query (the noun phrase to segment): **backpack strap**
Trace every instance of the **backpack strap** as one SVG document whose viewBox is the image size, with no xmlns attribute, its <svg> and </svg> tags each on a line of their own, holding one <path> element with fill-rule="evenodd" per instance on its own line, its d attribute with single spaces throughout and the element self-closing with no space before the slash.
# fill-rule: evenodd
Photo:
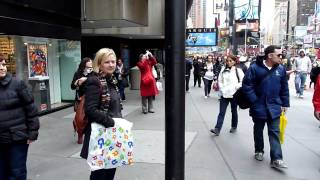
<svg viewBox="0 0 320 180">
<path fill-rule="evenodd" d="M 238 69 L 235 65 L 236 70 L 236 74 L 238 81 L 239 84 L 240 82 L 240 80 L 238 72 Z"/>
<path fill-rule="evenodd" d="M 258 81 L 257 86 L 261 86 L 259 85 L 271 74 L 276 70 L 274 69 L 278 69 L 276 68 L 271 68 L 273 69 L 269 70 L 270 71 L 266 73 L 263 77 L 264 78 L 262 78 Z"/>
</svg>

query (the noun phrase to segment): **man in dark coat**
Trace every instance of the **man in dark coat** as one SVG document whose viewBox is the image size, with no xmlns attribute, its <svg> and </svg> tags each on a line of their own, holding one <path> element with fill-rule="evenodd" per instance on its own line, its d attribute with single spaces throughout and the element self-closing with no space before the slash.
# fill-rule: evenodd
<svg viewBox="0 0 320 180">
<path fill-rule="evenodd" d="M 11 74 L 7 73 L 6 61 L 3 55 L 0 55 L 0 127 L 0 180 L 27 180 L 27 169 L 26 167 L 27 155 L 29 144 L 36 140 L 38 136 L 39 122 L 37 109 L 34 103 L 34 100 L 32 95 L 23 81 L 13 78 Z"/>
<path fill-rule="evenodd" d="M 189 92 L 189 83 L 190 77 L 192 66 L 192 60 L 190 58 L 186 58 L 185 62 L 186 64 L 186 70 L 185 74 L 186 82 L 186 92 Z"/>
<path fill-rule="evenodd" d="M 287 79 L 289 80 L 291 72 L 292 73 L 293 73 L 292 66 L 292 64 L 290 60 L 290 56 L 287 55 L 287 51 L 284 49 L 282 52 L 282 59 L 281 64 L 285 67 L 287 75 Z"/>
<path fill-rule="evenodd" d="M 280 47 L 277 47 L 272 45 L 265 48 L 265 55 L 264 59 L 260 59 L 255 63 L 250 66 L 244 78 L 242 87 L 244 92 L 248 98 L 248 101 L 253 104 L 250 109 L 250 117 L 251 115 L 254 123 L 255 160 L 263 161 L 264 146 L 263 131 L 266 122 L 268 126 L 268 132 L 270 145 L 271 167 L 276 168 L 285 168 L 287 167 L 283 160 L 281 147 L 279 139 L 279 125 L 281 112 L 286 111 L 289 106 L 289 94 L 288 83 L 286 75 L 286 70 L 281 64 L 280 66 L 282 54 Z"/>
<path fill-rule="evenodd" d="M 193 65 L 194 69 L 193 74 L 194 72 L 194 86 L 195 88 L 197 81 L 198 83 L 198 87 L 201 88 L 201 70 L 203 66 L 203 62 L 201 58 L 197 57 L 196 56 L 193 60 Z"/>
</svg>

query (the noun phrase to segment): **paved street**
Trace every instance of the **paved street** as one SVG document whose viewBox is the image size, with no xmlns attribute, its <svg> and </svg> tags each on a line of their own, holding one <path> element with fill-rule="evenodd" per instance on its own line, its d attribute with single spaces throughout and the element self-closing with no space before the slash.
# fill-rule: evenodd
<svg viewBox="0 0 320 180">
<path fill-rule="evenodd" d="M 261 162 L 256 161 L 253 157 L 254 150 L 253 145 L 253 124 L 247 110 L 239 110 L 239 124 L 237 133 L 229 134 L 231 116 L 230 107 L 227 112 L 224 124 L 220 136 L 215 137 L 208 131 L 214 126 L 219 110 L 218 98 L 216 94 L 205 100 L 203 89 L 191 86 L 190 93 L 186 93 L 186 127 L 185 180 L 192 180 L 295 180 L 320 180 L 320 147 L 319 138 L 320 132 L 319 123 L 313 118 L 312 97 L 312 90 L 307 90 L 303 100 L 294 97 L 294 91 L 291 91 L 291 107 L 287 115 L 288 123 L 283 151 L 284 159 L 290 168 L 282 172 L 277 171 L 269 167 L 269 145 L 265 129 L 265 160 Z M 39 140 L 30 146 L 28 162 L 28 179 L 33 180 L 89 180 L 89 170 L 85 160 L 79 158 L 79 153 L 81 146 L 76 144 L 76 139 L 73 134 L 72 123 L 73 114 L 72 107 L 64 110 L 41 117 L 41 126 Z M 156 99 L 155 106 L 156 114 L 141 114 L 139 91 L 127 91 L 127 100 L 124 104 L 124 117 L 134 123 L 135 147 L 135 165 L 118 168 L 115 179 L 120 180 L 164 180 L 164 116 L 164 91 Z M 190 85 L 194 82 L 191 78 Z"/>
</svg>

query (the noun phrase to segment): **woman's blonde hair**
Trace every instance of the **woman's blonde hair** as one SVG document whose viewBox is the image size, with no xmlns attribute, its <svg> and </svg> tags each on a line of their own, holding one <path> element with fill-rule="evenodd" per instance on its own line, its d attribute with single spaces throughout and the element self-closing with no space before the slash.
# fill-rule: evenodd
<svg viewBox="0 0 320 180">
<path fill-rule="evenodd" d="M 115 53 L 112 49 L 108 48 L 103 48 L 99 50 L 96 54 L 93 62 L 93 66 L 94 72 L 99 73 L 100 71 L 100 66 L 102 62 L 102 59 L 105 57 L 107 57 L 111 55 L 114 55 L 116 59 L 116 55 Z"/>
</svg>

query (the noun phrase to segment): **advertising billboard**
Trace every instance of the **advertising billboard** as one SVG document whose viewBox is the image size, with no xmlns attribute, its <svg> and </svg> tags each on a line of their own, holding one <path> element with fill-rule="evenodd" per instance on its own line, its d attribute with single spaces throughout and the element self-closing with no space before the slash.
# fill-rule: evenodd
<svg viewBox="0 0 320 180">
<path fill-rule="evenodd" d="M 187 29 L 186 40 L 186 46 L 217 46 L 217 30 L 214 28 L 195 28 L 193 29 Z"/>
<path fill-rule="evenodd" d="M 257 20 L 253 22 L 246 22 L 248 23 L 242 22 L 236 22 L 236 32 L 246 31 L 245 30 L 245 29 L 256 32 L 260 31 L 259 30 L 259 21 Z"/>
<path fill-rule="evenodd" d="M 253 19 L 259 19 L 259 14 L 258 10 L 259 4 L 259 0 L 234 0 L 234 16 L 235 20 Z"/>
<path fill-rule="evenodd" d="M 41 44 L 29 43 L 27 47 L 28 57 L 29 77 L 30 81 L 32 79 L 48 79 L 47 59 L 47 45 L 45 44 Z"/>
</svg>

